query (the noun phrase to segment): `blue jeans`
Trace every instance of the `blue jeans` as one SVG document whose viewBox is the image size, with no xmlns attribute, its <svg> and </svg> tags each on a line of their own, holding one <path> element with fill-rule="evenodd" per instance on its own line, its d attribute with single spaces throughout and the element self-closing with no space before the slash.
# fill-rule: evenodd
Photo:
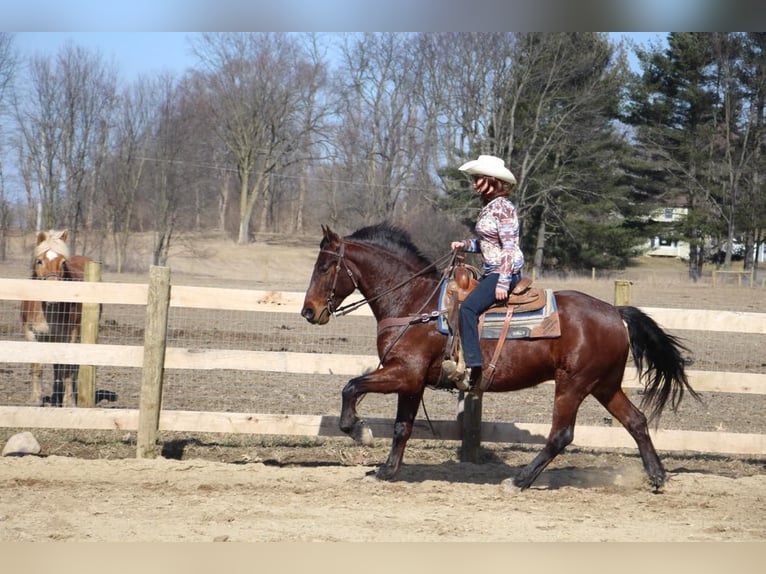
<svg viewBox="0 0 766 574">
<path fill-rule="evenodd" d="M 482 367 L 482 356 L 479 341 L 478 324 L 479 316 L 496 302 L 495 291 L 499 277 L 498 273 L 491 273 L 481 277 L 478 284 L 466 298 L 460 308 L 460 333 L 466 367 Z M 511 291 L 521 278 L 521 273 L 513 273 L 510 289 Z"/>
</svg>

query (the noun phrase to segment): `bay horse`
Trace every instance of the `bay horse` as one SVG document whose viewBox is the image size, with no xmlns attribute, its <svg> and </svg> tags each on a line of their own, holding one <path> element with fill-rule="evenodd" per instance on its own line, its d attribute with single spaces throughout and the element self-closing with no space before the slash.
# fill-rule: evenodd
<svg viewBox="0 0 766 574">
<path fill-rule="evenodd" d="M 520 339 L 507 342 L 496 364 L 495 376 L 486 392 L 517 391 L 553 379 L 555 383 L 551 429 L 541 452 L 513 478 L 512 485 L 520 491 L 529 488 L 548 464 L 573 440 L 577 412 L 585 397 L 592 394 L 635 440 L 652 489 L 660 492 L 667 476 L 648 432 L 648 423 L 658 419 L 668 402 L 675 411 L 686 391 L 699 398 L 688 382 L 682 352 L 687 350 L 678 339 L 662 330 L 653 319 L 634 306 L 615 306 L 576 290 L 556 291 L 561 333 L 558 338 Z M 397 477 L 425 388 L 438 388 L 447 337 L 428 318 L 438 314 L 437 301 L 443 274 L 413 244 L 407 232 L 385 223 L 359 229 L 343 238 L 324 225 L 319 251 L 305 296 L 301 315 L 312 324 L 326 324 L 336 312 L 344 313 L 341 303 L 357 288 L 378 321 L 377 348 L 381 363 L 376 370 L 351 379 L 342 390 L 340 429 L 358 441 L 371 436 L 370 428 L 356 413 L 357 402 L 367 393 L 396 393 L 398 398 L 391 450 L 385 463 L 374 472 L 378 479 L 391 480 Z M 645 386 L 641 406 L 651 409 L 649 418 L 629 400 L 621 387 L 629 352 Z M 497 341 L 482 339 L 482 352 L 487 366 Z"/>
<path fill-rule="evenodd" d="M 21 301 L 21 315 L 22 327 L 25 339 L 29 341 L 74 343 L 79 341 L 82 310 L 82 303 L 66 302 Z M 83 281 L 85 265 L 93 259 L 80 255 L 71 255 L 67 242 L 68 230 L 39 231 L 33 254 L 31 278 L 39 280 L 74 281 Z M 80 365 L 53 364 L 54 380 L 50 401 L 51 406 L 76 407 L 77 379 Z M 42 364 L 33 364 L 31 371 L 32 384 L 30 400 L 31 404 L 40 406 L 44 404 L 42 392 Z"/>
</svg>

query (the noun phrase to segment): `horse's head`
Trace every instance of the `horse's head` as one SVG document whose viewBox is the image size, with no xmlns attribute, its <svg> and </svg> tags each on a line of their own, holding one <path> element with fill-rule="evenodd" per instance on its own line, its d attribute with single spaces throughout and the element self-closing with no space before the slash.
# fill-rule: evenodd
<svg viewBox="0 0 766 574">
<path fill-rule="evenodd" d="M 57 231 L 52 230 L 38 232 L 37 243 L 35 248 L 32 269 L 32 277 L 36 279 L 51 280 L 58 280 L 67 278 L 69 274 L 68 269 L 68 261 L 70 257 L 70 251 L 67 244 L 68 230 Z"/>
<path fill-rule="evenodd" d="M 312 324 L 326 324 L 333 313 L 343 301 L 347 297 L 355 290 L 356 284 L 346 261 L 345 245 L 341 237 L 323 225 L 322 228 L 324 236 L 320 243 L 320 249 L 306 294 L 301 315 Z"/>
</svg>

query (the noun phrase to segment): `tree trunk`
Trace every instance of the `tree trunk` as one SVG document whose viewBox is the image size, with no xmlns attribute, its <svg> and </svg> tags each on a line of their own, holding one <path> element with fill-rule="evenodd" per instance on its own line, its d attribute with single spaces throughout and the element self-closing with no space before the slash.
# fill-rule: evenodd
<svg viewBox="0 0 766 574">
<path fill-rule="evenodd" d="M 541 277 L 542 273 L 542 267 L 544 255 L 545 239 L 545 234 L 546 226 L 544 216 L 545 218 L 545 213 L 543 213 L 538 230 L 533 266 L 536 277 Z"/>
<path fill-rule="evenodd" d="M 249 241 L 249 225 L 251 210 L 249 207 L 249 192 L 248 187 L 249 181 L 249 177 L 246 171 L 242 170 L 241 172 L 240 185 L 240 204 L 239 227 L 237 243 L 240 245 L 246 245 Z"/>
</svg>

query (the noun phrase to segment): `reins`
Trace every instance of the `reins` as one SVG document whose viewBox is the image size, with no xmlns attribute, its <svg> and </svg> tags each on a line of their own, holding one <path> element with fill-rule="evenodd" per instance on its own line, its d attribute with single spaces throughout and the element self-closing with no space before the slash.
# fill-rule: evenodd
<svg viewBox="0 0 766 574">
<path fill-rule="evenodd" d="M 371 297 L 364 298 L 333 310 L 330 304 L 331 313 L 337 316 L 341 316 L 347 314 L 388 294 L 399 289 L 418 277 L 424 275 L 432 269 L 436 268 L 450 260 L 450 264 L 445 269 L 450 270 L 457 254 L 456 250 L 450 253 L 440 258 L 409 277 L 389 288 Z M 338 269 L 342 265 L 357 290 L 358 290 L 358 283 L 347 263 L 344 258 L 345 246 L 346 243 L 354 243 L 347 240 L 341 240 L 339 251 L 335 252 L 326 250 L 321 251 L 338 257 Z M 339 273 L 336 272 L 328 300 L 330 303 L 335 294 L 335 289 Z"/>
</svg>

